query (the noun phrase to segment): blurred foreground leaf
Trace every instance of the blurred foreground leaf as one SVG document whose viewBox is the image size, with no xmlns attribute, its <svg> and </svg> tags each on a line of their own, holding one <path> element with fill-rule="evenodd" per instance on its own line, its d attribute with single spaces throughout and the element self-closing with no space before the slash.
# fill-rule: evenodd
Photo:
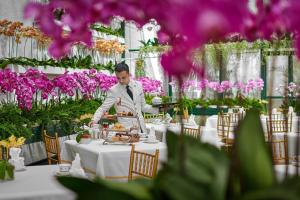
<svg viewBox="0 0 300 200">
<path fill-rule="evenodd" d="M 85 179 L 73 177 L 65 177 L 61 176 L 56 179 L 63 185 L 73 191 L 77 194 L 77 199 L 81 200 L 100 199 L 111 199 L 134 200 L 145 200 L 152 199 L 148 189 L 144 185 L 133 182 L 127 183 L 122 183 L 99 179 L 92 181 Z"/>
<path fill-rule="evenodd" d="M 168 162 L 159 173 L 155 181 L 155 186 L 157 191 L 162 194 L 161 199 L 173 199 L 177 200 L 186 199 L 224 199 L 227 185 L 227 181 L 229 162 L 226 155 L 215 147 L 208 144 L 204 144 L 193 138 L 188 136 L 184 136 L 185 150 L 186 151 L 185 160 L 180 160 L 179 153 L 180 149 L 179 144 L 181 137 L 170 132 L 167 133 L 168 157 Z M 183 174 L 180 170 L 179 162 L 183 162 L 185 170 Z"/>
<path fill-rule="evenodd" d="M 244 119 L 240 124 L 239 128 L 238 128 L 236 137 L 237 153 L 239 159 L 240 169 L 239 168 L 240 174 L 242 191 L 245 192 L 255 190 L 265 189 L 269 188 L 275 184 L 275 175 L 273 169 L 270 151 L 269 151 L 265 141 L 264 132 L 261 124 L 260 117 L 258 111 L 251 109 L 247 113 Z"/>
</svg>

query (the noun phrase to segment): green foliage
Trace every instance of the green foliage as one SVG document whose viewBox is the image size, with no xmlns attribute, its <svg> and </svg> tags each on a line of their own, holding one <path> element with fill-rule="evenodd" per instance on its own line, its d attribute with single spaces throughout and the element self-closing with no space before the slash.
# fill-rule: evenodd
<svg viewBox="0 0 300 200">
<path fill-rule="evenodd" d="M 13 104 L 2 104 L 0 108 L 0 140 L 7 139 L 9 136 L 14 135 L 17 137 L 22 137 L 22 136 L 26 138 L 30 137 L 32 133 L 29 127 L 26 127 L 27 124 L 30 124 L 29 120 L 22 116 L 21 114 L 22 112 L 20 108 Z"/>
<path fill-rule="evenodd" d="M 0 160 L 0 180 L 9 180 L 14 179 L 14 166 L 9 163 L 5 160 Z"/>
<path fill-rule="evenodd" d="M 267 53 L 269 49 L 275 50 L 275 55 L 277 49 L 287 49 L 292 48 L 292 39 L 288 36 L 279 39 L 275 39 L 271 41 L 263 40 L 257 40 L 253 42 L 248 42 L 245 40 L 243 40 L 235 42 L 224 42 L 209 44 L 205 45 L 205 54 L 206 54 L 208 58 L 207 60 L 210 65 L 216 67 L 221 66 L 225 63 L 227 63 L 228 55 L 231 53 L 241 54 L 243 51 L 256 50 L 261 50 L 266 53 Z M 280 54 L 279 50 L 277 53 Z M 202 59 L 197 59 L 200 60 Z"/>
<path fill-rule="evenodd" d="M 273 169 L 270 151 L 269 150 L 265 141 L 264 132 L 261 123 L 259 113 L 256 109 L 252 109 L 248 111 L 243 122 L 241 122 L 238 130 L 236 135 L 237 155 L 239 160 L 240 172 L 240 178 L 242 183 L 241 188 L 242 192 L 247 192 L 255 190 L 267 189 L 271 187 L 275 184 L 275 175 Z"/>
<path fill-rule="evenodd" d="M 0 110 L 0 140 L 7 138 L 13 134 L 17 137 L 21 137 L 22 136 L 32 141 L 40 140 L 42 139 L 41 135 L 42 131 L 46 129 L 49 132 L 58 132 L 60 136 L 63 136 L 72 134 L 75 126 L 81 126 L 84 122 L 86 125 L 89 121 L 89 119 L 82 120 L 77 122 L 79 124 L 76 124 L 75 120 L 80 118 L 81 115 L 88 114 L 93 114 L 96 110 L 103 102 L 99 99 L 88 100 L 86 99 L 77 100 L 69 99 L 62 99 L 60 103 L 57 102 L 52 104 L 39 106 L 35 105 L 33 107 L 30 111 L 26 110 L 21 110 L 17 105 L 11 104 L 2 104 Z M 36 133 L 32 134 L 33 130 Z"/>
<path fill-rule="evenodd" d="M 51 58 L 52 59 L 44 60 L 38 60 L 34 58 L 20 57 L 4 58 L 0 59 L 0 68 L 4 68 L 9 64 L 14 64 L 24 66 L 38 67 L 39 66 L 50 66 L 55 67 L 70 68 L 87 69 L 91 69 L 93 68 L 97 70 L 107 70 L 111 72 L 114 72 L 114 65 L 112 61 L 111 61 L 107 64 L 97 64 L 92 62 L 92 57 L 89 55 L 85 57 L 78 56 L 80 57 L 75 56 L 71 57 L 65 57 L 58 61 Z"/>
<path fill-rule="evenodd" d="M 58 181 L 66 187 L 76 192 L 78 200 L 101 199 L 105 200 L 106 199 L 139 200 L 145 200 L 152 199 L 149 191 L 145 187 L 134 182 L 131 182 L 127 184 L 109 181 L 107 180 L 97 179 L 92 182 L 92 181 L 85 179 L 73 177 L 57 177 Z"/>
<path fill-rule="evenodd" d="M 208 144 L 203 144 L 191 137 L 185 136 L 182 138 L 168 131 L 167 135 L 168 157 L 168 161 L 164 166 L 164 167 L 159 173 L 157 177 L 154 181 L 155 187 L 155 191 L 160 193 L 161 200 L 162 199 L 224 199 L 226 193 L 229 162 L 225 153 L 220 151 L 215 147 Z M 180 147 L 180 143 L 183 138 L 184 140 L 184 146 L 185 152 L 183 160 L 179 156 L 182 151 Z M 184 170 L 182 170 L 181 165 L 182 165 Z"/>
<path fill-rule="evenodd" d="M 139 58 L 142 58 L 144 54 L 153 53 L 158 52 L 156 53 L 161 53 L 169 50 L 170 48 L 169 46 L 165 45 L 163 45 L 159 44 L 159 42 L 157 38 L 153 38 L 155 39 L 150 39 L 146 42 L 144 41 L 140 41 L 140 42 L 142 45 L 139 50 Z"/>
<path fill-rule="evenodd" d="M 122 27 L 118 29 L 112 29 L 111 27 L 107 27 L 102 25 L 96 24 L 92 24 L 90 27 L 90 28 L 99 32 L 104 33 L 108 35 L 112 35 L 120 37 L 124 37 L 124 29 Z"/>
</svg>

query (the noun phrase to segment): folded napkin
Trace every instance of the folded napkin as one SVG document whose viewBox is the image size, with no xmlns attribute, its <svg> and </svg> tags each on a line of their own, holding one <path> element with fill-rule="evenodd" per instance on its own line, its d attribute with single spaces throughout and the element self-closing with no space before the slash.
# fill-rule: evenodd
<svg viewBox="0 0 300 200">
<path fill-rule="evenodd" d="M 149 135 L 148 136 L 148 140 L 151 141 L 156 141 L 155 128 L 152 126 L 150 129 Z"/>
<path fill-rule="evenodd" d="M 172 119 L 172 118 L 168 112 L 165 116 L 164 122 L 165 121 L 166 123 L 170 123 Z"/>
<path fill-rule="evenodd" d="M 191 126 L 197 126 L 197 123 L 195 121 L 195 115 L 192 114 L 192 116 L 191 114 L 188 120 L 188 123 L 187 124 Z"/>
<path fill-rule="evenodd" d="M 72 160 L 72 165 L 70 170 L 70 174 L 73 176 L 80 177 L 86 177 L 85 173 L 82 167 L 81 166 L 80 157 L 78 153 L 77 152 L 74 160 L 73 162 Z"/>
</svg>

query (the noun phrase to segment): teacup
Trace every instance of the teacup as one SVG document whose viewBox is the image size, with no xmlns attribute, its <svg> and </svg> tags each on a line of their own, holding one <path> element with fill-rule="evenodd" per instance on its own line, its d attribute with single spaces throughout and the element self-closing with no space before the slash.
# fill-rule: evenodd
<svg viewBox="0 0 300 200">
<path fill-rule="evenodd" d="M 71 164 L 63 163 L 65 164 L 59 164 L 59 168 L 60 172 L 69 172 L 70 168 L 71 168 Z"/>
</svg>

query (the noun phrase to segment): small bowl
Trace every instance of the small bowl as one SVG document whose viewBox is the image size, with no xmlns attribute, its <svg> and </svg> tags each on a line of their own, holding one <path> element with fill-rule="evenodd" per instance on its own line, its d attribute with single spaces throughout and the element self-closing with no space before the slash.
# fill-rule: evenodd
<svg viewBox="0 0 300 200">
<path fill-rule="evenodd" d="M 59 171 L 62 172 L 69 172 L 70 168 L 71 168 L 71 164 L 63 163 L 65 164 L 59 164 Z"/>
</svg>

